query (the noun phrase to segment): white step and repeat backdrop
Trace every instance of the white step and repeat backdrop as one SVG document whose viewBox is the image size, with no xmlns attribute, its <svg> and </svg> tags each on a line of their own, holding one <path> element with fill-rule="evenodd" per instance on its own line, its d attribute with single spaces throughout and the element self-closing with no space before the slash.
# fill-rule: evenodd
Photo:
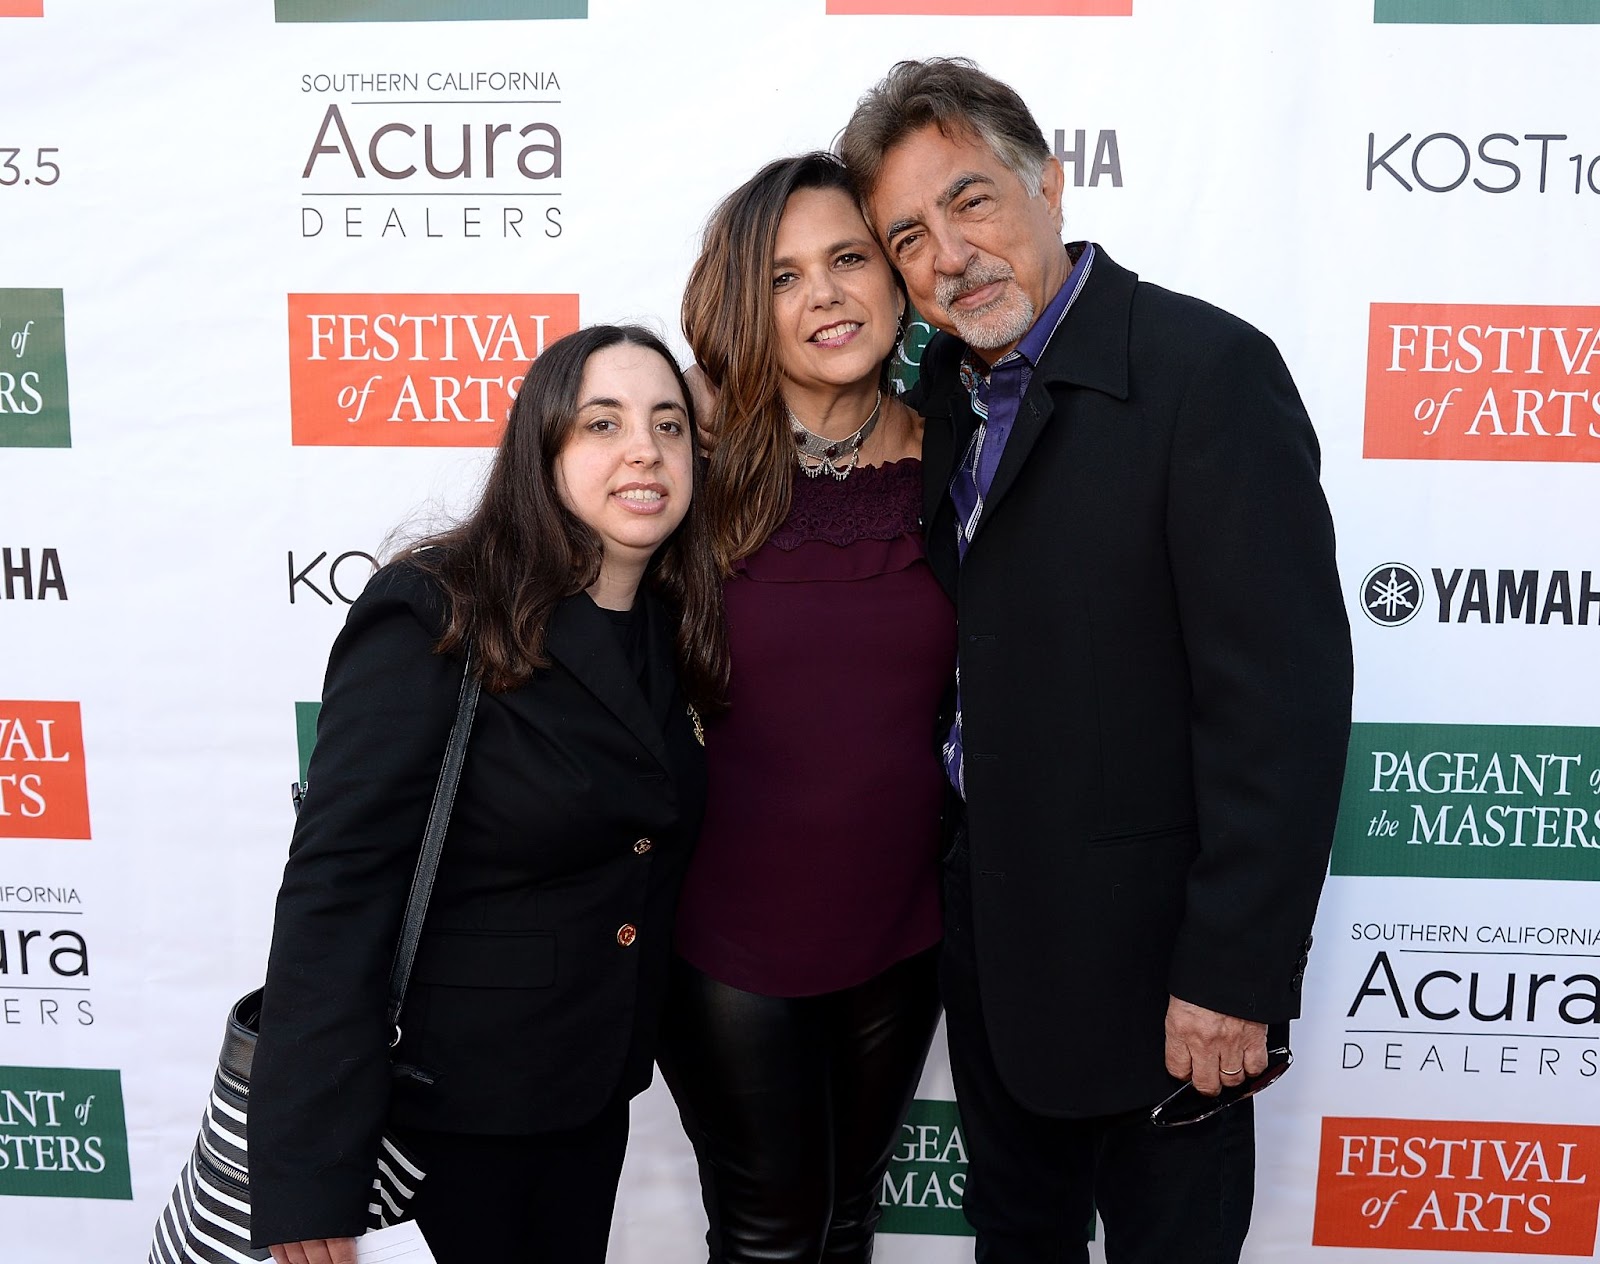
<svg viewBox="0 0 1600 1264">
<path fill-rule="evenodd" d="M 829 144 L 861 91 L 903 56 L 967 54 L 1023 92 L 1067 167 L 1067 224 L 1149 278 L 1230 307 L 1277 337 L 1319 427 L 1356 644 L 1358 722 L 1292 1076 L 1261 1100 L 1262 1159 L 1251 1261 L 1433 1259 L 1432 1251 L 1560 1258 L 1593 1253 L 1600 1194 L 1600 128 L 1594 107 L 1600 4 L 1587 0 L 531 0 L 0 0 L 0 1253 L 9 1264 L 135 1261 L 195 1131 L 227 1004 L 259 980 L 290 818 L 287 790 L 304 757 L 328 645 L 393 527 L 426 528 L 468 500 L 519 371 L 546 341 L 582 322 L 644 318 L 675 339 L 679 292 L 708 209 L 768 158 Z M 884 1261 L 965 1261 L 963 1152 L 941 1059 L 934 1060 L 885 1192 Z M 704 1258 L 693 1168 L 669 1101 L 658 1087 L 639 1101 L 611 1257 L 626 1264 L 689 1264 Z"/>
</svg>

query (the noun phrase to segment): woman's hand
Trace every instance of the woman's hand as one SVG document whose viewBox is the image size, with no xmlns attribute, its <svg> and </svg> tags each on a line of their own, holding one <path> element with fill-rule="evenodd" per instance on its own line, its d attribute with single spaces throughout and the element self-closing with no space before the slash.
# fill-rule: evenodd
<svg viewBox="0 0 1600 1264">
<path fill-rule="evenodd" d="M 355 1238 L 321 1239 L 274 1245 L 268 1247 L 275 1264 L 356 1264 Z"/>
</svg>

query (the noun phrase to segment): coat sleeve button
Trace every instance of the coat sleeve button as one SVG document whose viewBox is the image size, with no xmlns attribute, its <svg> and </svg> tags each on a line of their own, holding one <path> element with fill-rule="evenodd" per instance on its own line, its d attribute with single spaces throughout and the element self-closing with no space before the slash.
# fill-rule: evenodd
<svg viewBox="0 0 1600 1264">
<path fill-rule="evenodd" d="M 631 924 L 623 924 L 616 933 L 616 940 L 619 946 L 626 948 L 631 946 L 637 938 L 637 928 Z"/>
</svg>

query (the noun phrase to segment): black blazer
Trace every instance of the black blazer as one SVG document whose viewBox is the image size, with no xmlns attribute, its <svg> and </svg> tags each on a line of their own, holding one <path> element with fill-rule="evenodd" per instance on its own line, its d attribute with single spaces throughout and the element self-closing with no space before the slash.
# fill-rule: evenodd
<svg viewBox="0 0 1600 1264">
<path fill-rule="evenodd" d="M 427 1129 L 474 1133 L 532 1133 L 575 1127 L 595 1117 L 618 1093 L 637 1094 L 649 1083 L 676 898 L 704 806 L 704 762 L 685 700 L 673 684 L 654 714 L 606 617 L 581 593 L 556 607 L 545 640 L 552 666 L 512 693 L 482 694 L 391 1064 L 385 1009 L 388 970 L 459 691 L 462 662 L 431 652 L 446 617 L 442 594 L 433 581 L 403 563 L 380 570 L 354 605 L 331 653 L 305 805 L 296 825 L 277 908 L 252 1085 L 248 1136 L 256 1244 L 360 1234 L 385 1120 Z M 675 683 L 669 619 L 653 597 L 645 597 L 652 678 Z"/>
<path fill-rule="evenodd" d="M 924 459 L 931 564 L 957 602 L 975 942 L 986 1025 L 1000 1074 L 1018 1100 L 1041 1114 L 1082 1117 L 1148 1105 L 1168 1090 L 1163 1025 L 1169 994 L 1229 1014 L 1270 1023 L 1293 1018 L 1335 819 L 1350 724 L 1351 651 L 1314 431 L 1276 347 L 1253 327 L 1207 304 L 1142 283 L 1098 249 L 1088 282 L 1041 356 L 965 559 L 958 568 L 948 484 L 976 424 L 957 373 L 962 344 L 944 335 L 929 344 L 911 401 L 927 418 Z"/>
</svg>

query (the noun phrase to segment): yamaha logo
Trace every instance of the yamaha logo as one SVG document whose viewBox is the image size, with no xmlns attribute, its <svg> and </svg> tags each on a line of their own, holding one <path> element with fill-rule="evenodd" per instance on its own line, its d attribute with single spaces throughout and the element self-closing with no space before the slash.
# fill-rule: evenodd
<svg viewBox="0 0 1600 1264">
<path fill-rule="evenodd" d="M 1418 573 L 1404 564 L 1386 563 L 1372 570 L 1364 579 L 1361 590 L 1361 606 L 1367 617 L 1381 626 L 1394 627 L 1409 622 L 1422 609 L 1423 585 Z"/>
</svg>

